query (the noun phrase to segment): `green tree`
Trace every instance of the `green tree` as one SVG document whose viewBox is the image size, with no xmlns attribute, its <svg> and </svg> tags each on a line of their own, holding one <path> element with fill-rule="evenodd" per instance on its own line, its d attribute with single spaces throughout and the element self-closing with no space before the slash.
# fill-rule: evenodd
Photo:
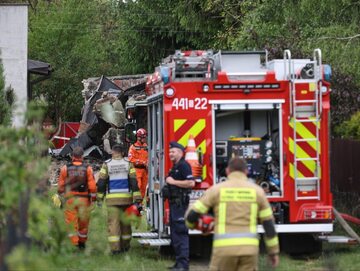
<svg viewBox="0 0 360 271">
<path fill-rule="evenodd" d="M 4 70 L 1 59 L 0 57 L 0 126 L 1 124 L 5 125 L 9 125 L 11 121 L 11 104 L 9 104 L 13 102 L 10 98 L 13 94 L 11 88 L 5 88 L 5 83 Z"/>
<path fill-rule="evenodd" d="M 7 126 L 0 126 L 0 173 L 2 177 L 0 179 L 0 247 L 6 243 L 7 247 L 1 247 L 0 268 L 2 271 L 4 267 L 4 257 L 9 255 L 12 249 L 18 246 L 25 246 L 21 255 L 26 256 L 26 253 L 31 243 L 46 247 L 49 251 L 60 252 L 62 242 L 66 237 L 64 225 L 60 209 L 53 209 L 49 203 L 47 180 L 47 170 L 49 166 L 49 159 L 46 155 L 47 151 L 47 144 L 41 129 L 41 123 L 43 116 L 41 110 L 44 106 L 40 104 L 30 104 L 26 117 L 26 126 L 17 129 Z M 29 259 L 28 256 L 24 258 L 19 258 L 15 257 L 18 264 L 22 263 L 22 267 L 27 265 L 24 259 Z M 41 259 L 34 259 L 34 261 L 41 262 Z"/>
<path fill-rule="evenodd" d="M 115 31 L 119 39 L 118 49 L 121 56 L 118 61 L 120 62 L 121 73 L 125 74 L 142 73 L 152 73 L 154 69 L 162 59 L 174 53 L 176 49 L 188 50 L 191 49 L 227 49 L 220 47 L 224 39 L 219 33 L 222 33 L 225 27 L 223 21 L 223 17 L 219 15 L 219 8 L 215 9 L 209 6 L 210 1 L 206 1 L 194 0 L 190 1 L 180 0 L 176 1 L 152 0 L 143 0 L 139 1 L 118 1 L 118 5 L 117 9 L 119 14 L 117 22 L 118 27 Z"/>
<path fill-rule="evenodd" d="M 335 129 L 335 130 L 338 135 L 342 135 L 344 138 L 349 139 L 353 139 L 360 140 L 360 111 L 351 116 L 350 120 L 345 121 Z"/>
<path fill-rule="evenodd" d="M 151 73 L 158 64 L 160 59 L 171 54 L 177 49 L 211 48 L 213 40 L 217 32 L 218 27 L 222 27 L 215 12 L 206 9 L 201 1 L 166 1 L 162 0 L 150 1 L 136 1 L 62 0 L 64 1 L 38 2 L 35 9 L 30 11 L 29 52 L 29 57 L 50 63 L 55 70 L 50 80 L 44 81 L 34 87 L 34 96 L 39 97 L 43 94 L 49 103 L 48 114 L 55 119 L 60 116 L 67 120 L 79 120 L 82 101 L 80 92 L 82 79 L 95 76 L 143 73 Z"/>
<path fill-rule="evenodd" d="M 349 0 L 314 1 L 310 0 L 293 1 L 277 0 L 258 1 L 212 0 L 178 0 L 174 1 L 156 0 L 122 1 L 80 0 L 63 0 L 34 2 L 30 14 L 29 53 L 32 58 L 49 62 L 55 69 L 53 76 L 35 87 L 35 96 L 44 95 L 49 102 L 49 112 L 52 117 L 62 116 L 65 120 L 79 120 L 82 101 L 80 93 L 82 79 L 94 76 L 151 73 L 163 58 L 171 54 L 177 49 L 207 49 L 238 50 L 268 49 L 271 57 L 281 58 L 284 49 L 291 49 L 294 58 L 311 56 L 314 48 L 321 48 L 324 56 L 323 62 L 331 64 L 333 68 L 332 97 L 332 121 L 335 126 L 347 119 L 359 109 L 359 102 L 360 62 L 360 2 Z"/>
<path fill-rule="evenodd" d="M 34 98 L 44 95 L 48 102 L 48 114 L 53 118 L 63 117 L 63 119 L 70 121 L 78 121 L 83 100 L 81 93 L 82 86 L 81 81 L 85 78 L 107 74 L 119 74 L 117 62 L 118 56 L 114 55 L 110 49 L 115 38 L 108 40 L 106 34 L 111 24 L 112 18 L 108 16 L 110 2 L 91 0 L 63 0 L 65 1 L 38 2 L 35 11 L 30 11 L 29 36 L 29 57 L 50 63 L 54 69 L 51 79 L 44 81 L 34 86 Z"/>
<path fill-rule="evenodd" d="M 229 37 L 229 43 L 233 49 L 268 49 L 271 57 L 282 57 L 284 49 L 291 49 L 293 57 L 307 57 L 312 55 L 312 51 L 316 48 L 321 48 L 323 55 L 323 62 L 331 64 L 333 71 L 331 102 L 333 110 L 331 111 L 332 127 L 336 126 L 360 109 L 360 94 L 359 90 L 360 82 L 360 45 L 360 31 L 359 16 L 360 2 L 348 0 L 314 1 L 309 0 L 295 1 L 285 1 L 269 0 L 267 1 L 241 1 L 241 4 L 246 11 L 241 19 L 241 25 L 237 34 Z"/>
</svg>

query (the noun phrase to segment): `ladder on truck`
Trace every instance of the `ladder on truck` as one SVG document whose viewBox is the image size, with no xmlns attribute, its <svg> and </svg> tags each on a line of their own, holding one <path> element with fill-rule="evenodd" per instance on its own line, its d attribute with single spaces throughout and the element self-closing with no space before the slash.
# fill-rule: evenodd
<svg viewBox="0 0 360 271">
<path fill-rule="evenodd" d="M 321 49 L 314 49 L 313 59 L 308 64 L 313 66 L 313 77 L 309 79 L 301 79 L 296 77 L 295 70 L 295 62 L 291 58 L 291 54 L 290 50 L 284 50 L 284 57 L 285 79 L 289 80 L 290 110 L 290 122 L 293 127 L 293 143 L 294 165 L 295 200 L 320 199 L 320 181 L 321 177 L 320 162 L 320 137 L 319 133 L 322 114 L 322 70 Z M 297 87 L 298 84 L 303 84 L 305 83 L 310 83 L 316 89 L 312 89 L 314 93 L 312 99 L 300 99 Z M 302 138 L 298 136 L 297 129 L 304 123 L 313 123 L 316 128 L 315 136 Z M 298 143 L 305 142 L 315 145 L 315 155 L 308 157 L 299 157 L 299 152 Z M 308 161 L 313 161 L 314 167 L 313 176 L 300 176 L 298 167 L 300 162 L 306 162 Z M 311 193 L 311 195 L 306 195 L 311 191 L 316 191 L 316 193 Z"/>
</svg>

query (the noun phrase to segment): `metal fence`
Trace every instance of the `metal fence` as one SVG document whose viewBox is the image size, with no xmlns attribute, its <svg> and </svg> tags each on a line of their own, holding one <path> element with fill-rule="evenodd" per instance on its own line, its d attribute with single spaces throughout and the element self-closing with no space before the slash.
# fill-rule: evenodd
<svg viewBox="0 0 360 271">
<path fill-rule="evenodd" d="M 332 139 L 331 143 L 330 164 L 331 177 L 332 191 L 336 190 L 340 192 L 355 192 L 360 193 L 360 141 L 353 140 L 339 139 Z"/>
</svg>

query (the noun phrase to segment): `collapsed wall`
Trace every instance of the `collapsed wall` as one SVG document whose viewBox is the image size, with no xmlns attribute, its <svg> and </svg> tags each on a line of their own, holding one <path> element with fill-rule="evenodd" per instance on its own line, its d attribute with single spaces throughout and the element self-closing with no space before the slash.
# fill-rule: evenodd
<svg viewBox="0 0 360 271">
<path fill-rule="evenodd" d="M 84 99 L 84 105 L 82 111 L 82 117 L 77 136 L 73 138 L 63 147 L 59 153 L 59 157 L 67 157 L 77 145 L 81 147 L 85 150 L 85 156 L 91 156 L 97 158 L 104 158 L 110 151 L 105 151 L 103 143 L 106 135 L 111 135 L 108 129 L 115 129 L 116 131 L 123 132 L 126 121 L 125 105 L 129 98 L 134 95 L 140 95 L 144 93 L 147 75 L 132 75 L 130 76 L 108 77 L 102 76 L 99 78 L 90 78 L 83 80 L 84 88 L 81 93 Z M 123 140 L 123 136 L 117 138 L 116 140 Z"/>
</svg>

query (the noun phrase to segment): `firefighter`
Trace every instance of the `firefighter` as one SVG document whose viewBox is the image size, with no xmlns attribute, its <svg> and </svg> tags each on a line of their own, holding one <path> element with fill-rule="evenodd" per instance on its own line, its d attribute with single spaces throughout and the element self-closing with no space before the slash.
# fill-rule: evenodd
<svg viewBox="0 0 360 271">
<path fill-rule="evenodd" d="M 105 161 L 101 168 L 97 185 L 98 189 L 98 201 L 105 199 L 108 215 L 108 239 L 110 246 L 112 255 L 116 255 L 129 250 L 131 238 L 131 224 L 125 212 L 133 203 L 136 203 L 139 210 L 141 209 L 141 195 L 137 186 L 135 170 L 125 156 L 125 146 L 117 144 L 112 147 L 112 159 Z"/>
<path fill-rule="evenodd" d="M 259 242 L 257 234 L 257 221 L 259 219 L 263 226 L 265 231 L 264 241 L 269 255 L 270 262 L 273 267 L 277 266 L 279 262 L 278 254 L 279 250 L 278 238 L 274 224 L 274 219 L 271 208 L 262 187 L 247 181 L 247 164 L 245 160 L 235 157 L 229 161 L 226 171 L 228 177 L 226 181 L 208 189 L 202 197 L 193 204 L 186 214 L 186 223 L 189 228 L 194 228 L 202 214 L 206 214 L 211 208 L 214 212 L 215 218 L 215 223 L 212 255 L 209 270 L 257 270 L 257 262 L 259 246 Z"/>
<path fill-rule="evenodd" d="M 137 181 L 141 194 L 144 199 L 146 191 L 146 187 L 148 183 L 148 179 L 147 166 L 148 161 L 147 138 L 147 133 L 145 129 L 141 128 L 136 131 L 137 141 L 129 147 L 129 153 L 128 157 L 130 162 L 134 165 L 136 172 L 136 177 Z"/>
<path fill-rule="evenodd" d="M 64 209 L 65 221 L 68 227 L 68 235 L 72 243 L 80 249 L 84 249 L 87 239 L 90 214 L 90 206 L 96 199 L 96 185 L 91 166 L 85 165 L 83 162 L 83 156 L 84 150 L 80 147 L 75 147 L 72 153 L 72 162 L 62 167 L 60 173 L 58 184 L 58 194 L 66 199 Z"/>
<path fill-rule="evenodd" d="M 176 263 L 170 268 L 173 270 L 189 270 L 189 239 L 188 230 L 185 224 L 184 216 L 189 204 L 189 195 L 191 191 L 191 188 L 195 186 L 195 182 L 192 173 L 191 166 L 185 160 L 183 156 L 184 154 L 184 147 L 180 144 L 174 141 L 173 140 L 170 144 L 169 155 L 173 165 L 166 179 L 167 186 L 168 190 L 167 195 L 163 196 L 169 199 L 170 209 L 170 217 L 171 243 L 175 252 L 176 258 Z"/>
</svg>

